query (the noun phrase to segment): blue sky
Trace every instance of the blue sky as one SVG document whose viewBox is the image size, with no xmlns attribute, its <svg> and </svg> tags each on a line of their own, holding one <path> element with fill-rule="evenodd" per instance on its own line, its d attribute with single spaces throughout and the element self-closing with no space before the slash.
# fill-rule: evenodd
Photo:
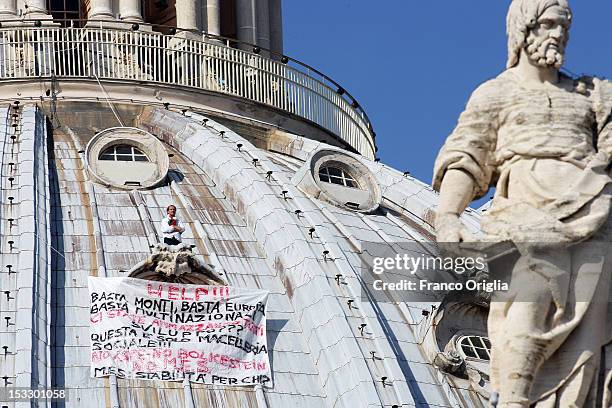
<svg viewBox="0 0 612 408">
<path fill-rule="evenodd" d="M 374 124 L 381 161 L 399 170 L 407 170 L 420 179 L 429 183 L 434 159 L 445 138 L 452 130 L 470 94 L 478 84 L 500 73 L 505 68 L 506 56 L 505 16 L 510 2 L 506 0 L 423 1 L 401 0 L 368 1 L 360 0 L 283 0 L 285 53 L 324 72 L 346 88 L 363 106 Z M 571 4 L 575 14 L 565 67 L 576 74 L 587 73 L 612 78 L 612 0 L 575 0 Z"/>
</svg>

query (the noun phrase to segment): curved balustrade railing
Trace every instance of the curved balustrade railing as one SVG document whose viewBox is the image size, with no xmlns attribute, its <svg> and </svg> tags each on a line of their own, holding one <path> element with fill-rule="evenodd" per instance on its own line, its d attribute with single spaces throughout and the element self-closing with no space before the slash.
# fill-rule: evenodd
<svg viewBox="0 0 612 408">
<path fill-rule="evenodd" d="M 17 27 L 0 29 L 0 80 L 54 78 L 97 78 L 101 80 L 120 80 L 158 83 L 193 88 L 240 97 L 285 111 L 315 123 L 338 137 L 366 157 L 374 158 L 375 148 L 372 127 L 366 115 L 359 107 L 345 99 L 341 93 L 310 75 L 284 63 L 213 42 L 189 39 L 157 33 L 106 28 L 65 28 L 44 27 Z"/>
</svg>

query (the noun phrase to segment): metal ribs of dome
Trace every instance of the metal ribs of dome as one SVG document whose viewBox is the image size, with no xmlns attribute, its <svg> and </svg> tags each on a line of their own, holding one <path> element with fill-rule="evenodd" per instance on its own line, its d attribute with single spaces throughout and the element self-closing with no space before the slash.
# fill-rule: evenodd
<svg viewBox="0 0 612 408">
<path fill-rule="evenodd" d="M 235 97 L 291 115 L 320 127 L 363 156 L 374 159 L 376 148 L 372 126 L 366 114 L 355 100 L 326 76 L 311 68 L 295 61 L 284 58 L 282 62 L 210 41 L 205 41 L 145 31 L 135 31 L 119 28 L 63 28 L 50 26 L 34 27 L 19 26 L 0 29 L 0 83 L 15 81 L 95 80 L 105 82 L 136 83 L 140 85 L 161 85 Z M 55 97 L 54 90 L 45 95 Z M 105 90 L 102 97 L 109 97 Z"/>
</svg>

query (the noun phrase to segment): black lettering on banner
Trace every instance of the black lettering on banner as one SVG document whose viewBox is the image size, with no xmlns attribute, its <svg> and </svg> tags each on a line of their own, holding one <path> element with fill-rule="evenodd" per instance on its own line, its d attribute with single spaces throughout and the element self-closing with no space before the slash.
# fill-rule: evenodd
<svg viewBox="0 0 612 408">
<path fill-rule="evenodd" d="M 126 302 L 126 297 L 124 294 L 116 293 L 109 293 L 105 292 L 99 293 L 93 292 L 91 295 L 91 302 L 92 304 L 96 302 L 100 301 L 104 302 L 109 301 Z"/>
<path fill-rule="evenodd" d="M 126 378 L 169 381 L 178 381 L 188 378 L 192 381 L 200 383 L 228 385 L 243 385 L 264 384 L 271 381 L 265 341 L 265 303 L 248 304 L 230 300 L 230 287 L 218 293 L 227 297 L 210 296 L 201 290 L 205 289 L 214 295 L 214 291 L 209 288 L 197 289 L 191 292 L 183 287 L 160 284 L 158 287 L 147 288 L 149 296 L 142 296 L 118 293 L 120 289 L 91 292 L 90 319 L 92 330 L 90 336 L 93 369 L 91 374 L 97 378 L 114 374 L 121 378 Z M 210 344 L 223 345 L 221 353 L 212 351 Z M 110 289 L 115 286 L 103 286 Z"/>
<path fill-rule="evenodd" d="M 125 378 L 125 371 L 122 369 L 114 367 L 102 367 L 98 368 L 94 368 L 94 376 L 97 377 L 108 376 L 114 374 L 118 377 L 121 378 Z"/>
<path fill-rule="evenodd" d="M 224 334 L 220 335 L 214 334 L 206 334 L 208 335 L 198 337 L 198 341 L 202 342 L 222 344 L 233 346 L 242 350 L 248 353 L 252 353 L 256 355 L 260 353 L 267 353 L 267 349 L 266 345 L 252 344 L 238 337 Z"/>
</svg>

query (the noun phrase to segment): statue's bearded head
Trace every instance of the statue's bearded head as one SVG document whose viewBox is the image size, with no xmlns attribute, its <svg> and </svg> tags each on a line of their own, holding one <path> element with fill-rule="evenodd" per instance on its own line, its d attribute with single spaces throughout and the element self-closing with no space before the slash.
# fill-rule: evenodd
<svg viewBox="0 0 612 408">
<path fill-rule="evenodd" d="M 567 0 L 513 0 L 507 18 L 508 47 L 509 51 L 507 68 L 512 68 L 518 64 L 521 52 L 524 48 L 529 58 L 536 64 L 543 67 L 553 67 L 559 69 L 563 63 L 565 47 L 569 38 L 569 29 L 572 17 L 571 11 Z"/>
</svg>

